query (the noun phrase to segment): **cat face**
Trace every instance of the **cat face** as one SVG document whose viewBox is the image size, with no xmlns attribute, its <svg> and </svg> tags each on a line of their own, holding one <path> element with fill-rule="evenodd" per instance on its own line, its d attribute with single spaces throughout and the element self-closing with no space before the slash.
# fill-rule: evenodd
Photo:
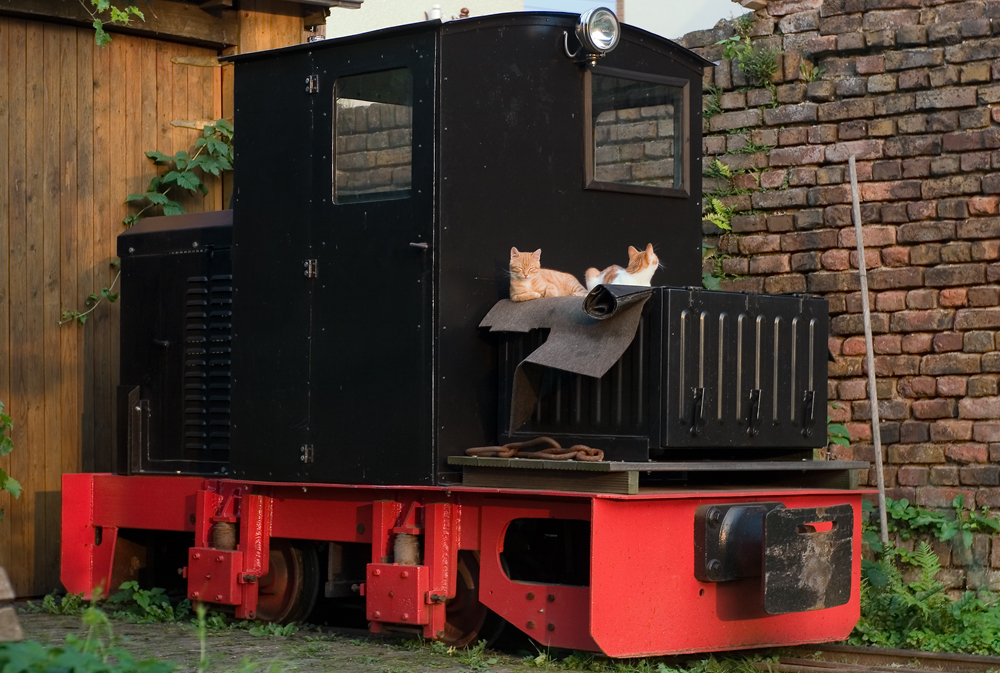
<svg viewBox="0 0 1000 673">
<path fill-rule="evenodd" d="M 630 246 L 628 251 L 629 255 L 629 263 L 627 271 L 632 274 L 658 264 L 658 258 L 654 251 L 650 242 L 643 251 L 639 251 L 634 246 Z"/>
<path fill-rule="evenodd" d="M 540 260 L 541 248 L 532 253 L 520 252 L 514 247 L 511 248 L 510 271 L 512 276 L 516 278 L 528 278 L 538 273 L 540 269 Z"/>
</svg>

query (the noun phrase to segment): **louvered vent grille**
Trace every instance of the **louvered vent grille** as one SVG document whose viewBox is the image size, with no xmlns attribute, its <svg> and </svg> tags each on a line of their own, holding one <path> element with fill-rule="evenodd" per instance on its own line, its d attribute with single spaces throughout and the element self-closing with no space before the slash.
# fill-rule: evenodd
<svg viewBox="0 0 1000 673">
<path fill-rule="evenodd" d="M 184 444 L 186 457 L 205 458 L 204 452 L 209 451 L 212 457 L 226 458 L 230 442 L 230 412 L 232 317 L 232 274 L 194 276 L 187 279 L 185 313 L 184 422 Z"/>
</svg>

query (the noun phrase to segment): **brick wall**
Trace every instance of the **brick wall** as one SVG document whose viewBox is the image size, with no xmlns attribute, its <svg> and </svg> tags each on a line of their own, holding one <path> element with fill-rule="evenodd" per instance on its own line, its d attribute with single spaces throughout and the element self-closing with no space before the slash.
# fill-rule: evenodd
<svg viewBox="0 0 1000 673">
<path fill-rule="evenodd" d="M 1000 0 L 778 0 L 756 14 L 755 44 L 780 50 L 778 71 L 769 87 L 751 87 L 736 65 L 722 59 L 717 41 L 734 33 L 728 24 L 684 36 L 680 42 L 719 64 L 706 72 L 705 84 L 719 87 L 721 112 L 705 120 L 704 157 L 707 166 L 715 158 L 742 172 L 733 182 L 740 192 L 722 200 L 736 209 L 729 236 L 707 224 L 706 235 L 723 252 L 722 271 L 737 277 L 723 282 L 724 289 L 815 293 L 829 299 L 831 316 L 830 398 L 842 408 L 830 414 L 851 429 L 852 448 L 833 450 L 833 457 L 874 460 L 866 395 L 863 330 L 847 160 L 853 152 L 858 162 L 888 495 L 931 507 L 948 507 L 958 493 L 970 504 L 1000 506 L 1000 221 Z M 978 535 L 972 549 L 951 556 L 938 544 L 956 587 L 981 585 L 986 578 L 996 585 L 1000 561 L 1000 540 Z M 799 67 L 804 60 L 826 72 L 809 83 Z M 865 474 L 861 482 L 875 484 L 874 474 Z"/>
<path fill-rule="evenodd" d="M 345 105 L 337 110 L 336 149 L 336 190 L 339 197 L 361 197 L 368 194 L 409 190 L 411 186 L 412 138 L 412 110 L 411 106 L 360 102 L 352 106 Z"/>
</svg>

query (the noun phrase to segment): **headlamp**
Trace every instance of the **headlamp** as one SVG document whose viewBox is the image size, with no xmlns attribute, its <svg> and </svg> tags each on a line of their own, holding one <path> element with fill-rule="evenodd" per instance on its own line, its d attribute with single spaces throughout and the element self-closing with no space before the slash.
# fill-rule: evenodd
<svg viewBox="0 0 1000 673">
<path fill-rule="evenodd" d="M 576 35 L 583 49 L 592 54 L 601 55 L 614 49 L 617 45 L 620 38 L 620 25 L 614 13 L 603 6 L 589 10 L 581 14 L 576 29 Z"/>
</svg>

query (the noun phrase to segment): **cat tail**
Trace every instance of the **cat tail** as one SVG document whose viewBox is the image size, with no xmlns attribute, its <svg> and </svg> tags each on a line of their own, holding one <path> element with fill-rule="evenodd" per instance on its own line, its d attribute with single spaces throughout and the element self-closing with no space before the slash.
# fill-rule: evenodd
<svg viewBox="0 0 1000 673">
<path fill-rule="evenodd" d="M 587 269 L 585 273 L 586 287 L 588 291 L 593 289 L 598 284 L 601 273 L 598 269 L 592 267 Z"/>
</svg>

